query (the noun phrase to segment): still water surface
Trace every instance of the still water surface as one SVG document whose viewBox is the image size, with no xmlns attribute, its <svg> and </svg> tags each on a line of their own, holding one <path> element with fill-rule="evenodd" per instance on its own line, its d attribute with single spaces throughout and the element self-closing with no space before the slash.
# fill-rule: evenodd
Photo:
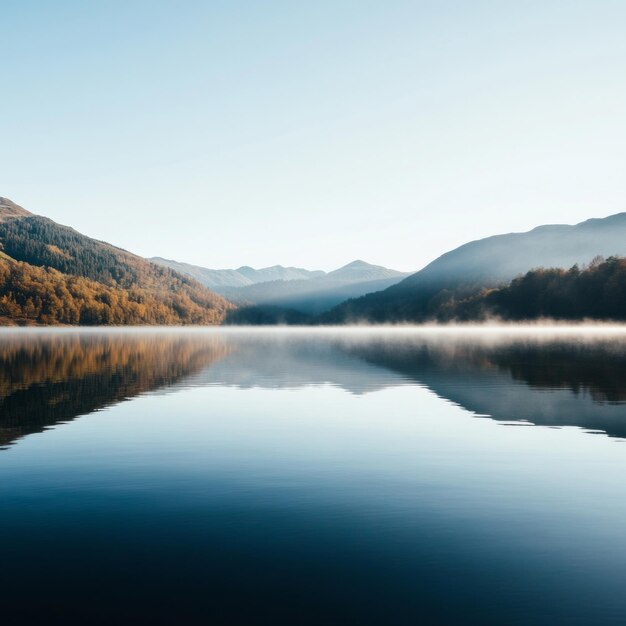
<svg viewBox="0 0 626 626">
<path fill-rule="evenodd" d="M 626 624 L 626 330 L 262 330 L 211 330 L 5 331 L 0 334 L 0 594 L 3 624 L 401 624 Z"/>
</svg>

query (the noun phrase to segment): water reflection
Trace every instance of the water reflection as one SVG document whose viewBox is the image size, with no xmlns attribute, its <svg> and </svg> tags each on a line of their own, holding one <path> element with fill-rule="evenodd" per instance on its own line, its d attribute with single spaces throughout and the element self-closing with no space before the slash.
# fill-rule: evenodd
<svg viewBox="0 0 626 626">
<path fill-rule="evenodd" d="M 553 427 L 576 426 L 592 431 L 603 431 L 611 436 L 626 438 L 626 335 L 554 335 L 536 334 L 531 331 L 527 334 L 486 333 L 482 335 L 462 334 L 385 338 L 349 345 L 346 350 L 371 364 L 391 370 L 411 380 L 428 387 L 438 395 L 476 414 L 507 422 L 528 423 Z"/>
<path fill-rule="evenodd" d="M 625 341 L 622 334 L 387 331 L 215 331 L 24 331 L 0 333 L 0 426 L 6 450 L 0 456 L 0 536 L 4 537 L 0 578 L 3 624 L 127 624 L 502 624 L 626 624 L 625 576 L 626 458 L 623 446 L 570 429 L 500 428 L 493 421 L 579 427 L 625 437 Z M 21 437 L 96 411 L 90 416 L 12 445 Z M 476 420 L 459 407 L 490 418 Z"/>
<path fill-rule="evenodd" d="M 313 384 L 332 384 L 352 393 L 359 394 L 399 385 L 416 384 L 427 387 L 442 398 L 455 403 L 475 414 L 508 423 L 532 424 L 556 427 L 575 426 L 621 438 L 626 434 L 626 334 L 578 333 L 574 330 L 571 334 L 538 332 L 508 333 L 504 331 L 468 332 L 422 331 L 414 330 L 290 335 L 251 334 L 231 338 L 233 349 L 227 358 L 197 375 L 193 384 L 233 385 L 238 387 L 295 388 Z"/>
<path fill-rule="evenodd" d="M 252 388 L 294 389 L 311 385 L 332 384 L 357 395 L 399 385 L 418 384 L 474 413 L 508 423 L 527 423 L 550 426 L 574 426 L 626 438 L 626 334 L 570 334 L 485 332 L 381 331 L 362 332 L 216 331 L 109 331 L 84 332 L 9 331 L 0 335 L 0 446 L 6 446 L 21 437 L 147 392 L 183 386 L 219 385 Z"/>
<path fill-rule="evenodd" d="M 43 430 L 60 422 L 65 422 L 144 393 L 173 385 L 193 373 L 201 370 L 227 354 L 228 346 L 217 336 L 201 335 L 193 338 L 185 334 L 144 332 L 31 332 L 7 332 L 0 337 L 0 447 L 5 447 L 20 437 Z"/>
</svg>

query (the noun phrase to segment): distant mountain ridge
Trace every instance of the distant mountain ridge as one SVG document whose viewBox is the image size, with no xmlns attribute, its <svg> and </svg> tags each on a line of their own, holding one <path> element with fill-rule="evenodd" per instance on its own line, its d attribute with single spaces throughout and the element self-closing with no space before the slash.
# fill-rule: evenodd
<svg viewBox="0 0 626 626">
<path fill-rule="evenodd" d="M 191 276 L 209 288 L 217 292 L 225 288 L 240 287 L 278 280 L 288 281 L 305 279 L 323 276 L 325 272 L 292 267 L 286 267 L 279 265 L 257 269 L 247 266 L 242 266 L 236 269 L 211 269 L 200 266 L 159 257 L 154 257 L 147 259 L 154 263 Z"/>
<path fill-rule="evenodd" d="M 188 274 L 239 305 L 273 307 L 277 307 L 308 315 L 315 315 L 325 312 L 346 299 L 387 288 L 410 274 L 356 260 L 330 272 L 304 270 L 300 268 L 284 267 L 279 265 L 258 270 L 245 266 L 235 270 L 213 270 L 174 261 L 169 261 L 153 257 L 152 261 Z M 217 284 L 221 280 L 225 282 Z"/>
<path fill-rule="evenodd" d="M 626 256 L 626 212 L 603 218 L 590 219 L 575 225 L 554 225 L 540 226 L 528 232 L 497 235 L 470 242 L 442 255 L 418 272 L 384 290 L 342 303 L 330 312 L 323 320 L 329 323 L 341 323 L 363 321 L 379 323 L 383 322 L 422 321 L 432 316 L 443 301 L 452 296 L 453 292 L 466 292 L 484 287 L 499 286 L 532 269 L 542 267 L 568 268 L 576 264 L 582 265 L 590 263 L 596 256 Z"/>
</svg>

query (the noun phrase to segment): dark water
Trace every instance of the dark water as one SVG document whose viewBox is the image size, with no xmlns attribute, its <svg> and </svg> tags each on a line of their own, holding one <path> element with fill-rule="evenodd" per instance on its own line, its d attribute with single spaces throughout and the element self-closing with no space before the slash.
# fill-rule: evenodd
<svg viewBox="0 0 626 626">
<path fill-rule="evenodd" d="M 626 624 L 626 331 L 256 331 L 212 331 L 0 332 L 0 594 L 3 624 L 499 624 Z"/>
</svg>

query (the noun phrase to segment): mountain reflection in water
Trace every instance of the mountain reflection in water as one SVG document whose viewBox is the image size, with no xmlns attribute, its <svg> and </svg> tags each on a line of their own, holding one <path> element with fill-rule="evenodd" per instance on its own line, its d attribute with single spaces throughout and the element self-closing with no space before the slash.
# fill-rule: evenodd
<svg viewBox="0 0 626 626">
<path fill-rule="evenodd" d="M 0 446 L 7 446 L 19 438 L 142 394 L 162 389 L 208 385 L 289 389 L 329 383 L 357 395 L 399 385 L 418 384 L 475 414 L 508 423 L 517 422 L 556 427 L 573 426 L 626 438 L 626 333 L 570 333 L 486 331 L 475 332 L 436 330 L 307 331 L 211 330 L 207 331 L 133 330 L 96 331 L 7 331 L 0 334 Z"/>
<path fill-rule="evenodd" d="M 201 335 L 191 339 L 190 335 L 170 333 L 111 331 L 106 332 L 34 331 L 9 331 L 0 335 L 0 448 L 21 437 L 93 412 L 143 393 L 170 386 L 226 355 L 228 348 L 220 338 L 212 335 Z"/>
</svg>

